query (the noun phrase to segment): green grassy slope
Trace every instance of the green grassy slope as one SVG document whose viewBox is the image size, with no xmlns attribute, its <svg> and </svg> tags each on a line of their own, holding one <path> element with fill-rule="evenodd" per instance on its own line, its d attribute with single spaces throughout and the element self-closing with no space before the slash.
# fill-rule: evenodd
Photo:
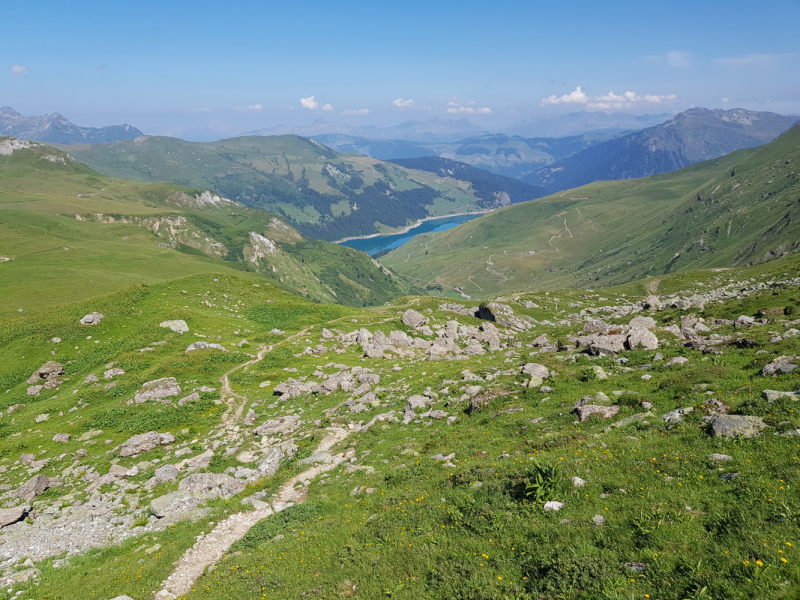
<svg viewBox="0 0 800 600">
<path fill-rule="evenodd" d="M 334 355 L 335 341 L 320 338 L 320 327 L 377 331 L 404 329 L 398 314 L 412 304 L 438 327 L 453 319 L 470 327 L 481 321 L 439 309 L 441 300 L 417 297 L 370 309 L 313 305 L 274 288 L 254 287 L 255 274 L 206 274 L 124 291 L 28 317 L 0 320 L 0 341 L 9 359 L 0 362 L 1 408 L 25 404 L 0 418 L 0 480 L 12 489 L 31 476 L 16 459 L 25 452 L 47 461 L 37 472 L 56 477 L 72 465 L 61 486 L 47 490 L 32 503 L 31 524 L 16 524 L 2 533 L 4 551 L 19 545 L 4 541 L 49 518 L 54 536 L 83 507 L 109 503 L 116 507 L 112 520 L 138 518 L 134 527 L 113 527 L 113 535 L 130 534 L 130 539 L 66 557 L 66 553 L 36 561 L 37 579 L 8 586 L 38 600 L 130 597 L 152 600 L 177 560 L 201 537 L 234 513 L 254 510 L 244 499 L 255 494 L 268 501 L 303 465 L 331 425 L 350 432 L 330 453 L 350 452 L 354 458 L 303 485 L 306 501 L 260 521 L 197 580 L 184 600 L 231 598 L 392 598 L 398 600 L 516 600 L 658 598 L 663 600 L 779 598 L 799 584 L 800 520 L 798 438 L 784 435 L 800 426 L 796 401 L 788 397 L 769 403 L 761 391 L 797 389 L 796 373 L 762 376 L 760 370 L 778 355 L 800 355 L 800 336 L 770 342 L 772 329 L 786 332 L 790 315 L 771 316 L 770 324 L 739 329 L 712 320 L 758 315 L 760 309 L 800 310 L 795 284 L 776 284 L 742 299 L 730 298 L 699 313 L 715 334 L 729 337 L 710 355 L 685 346 L 666 331 L 656 329 L 664 358 L 687 357 L 688 364 L 670 367 L 652 359 L 655 351 L 626 351 L 624 366 L 610 356 L 593 358 L 571 350 L 548 355 L 526 345 L 542 334 L 565 341 L 583 327 L 583 319 L 566 304 L 581 299 L 583 308 L 597 309 L 640 299 L 647 292 L 641 281 L 603 290 L 603 296 L 582 290 L 526 293 L 511 307 L 540 321 L 533 330 L 502 341 L 507 347 L 463 360 L 365 359 L 358 344 Z M 200 472 L 225 473 L 249 464 L 236 460 L 239 451 L 261 452 L 260 439 L 241 419 L 223 428 L 218 378 L 242 364 L 230 377 L 233 405 L 259 413 L 254 425 L 291 414 L 303 417 L 300 428 L 271 442 L 294 440 L 298 450 L 273 476 L 259 479 L 234 497 L 208 500 L 205 516 L 158 529 L 149 515 L 149 501 L 177 489 L 175 481 L 144 487 L 156 464 L 177 463 L 176 449 L 195 456 L 216 442 L 214 460 Z M 273 386 L 292 377 L 316 382 L 328 360 L 380 374 L 375 404 L 356 414 L 345 403 L 353 392 L 338 391 L 278 401 Z M 750 268 L 666 275 L 662 289 L 682 296 L 737 281 L 736 290 L 800 276 L 800 260 L 790 257 Z M 713 397 L 725 403 L 733 414 L 761 417 L 768 427 L 759 438 L 715 438 L 702 427 Z M 187 405 L 125 404 L 145 380 L 172 375 L 187 392 L 200 385 L 218 389 Z M 62 387 L 28 398 L 25 379 L 45 361 L 54 359 L 66 366 Z M 620 407 L 618 416 L 578 423 L 570 408 L 578 399 L 601 392 Z M 133 435 L 153 430 L 175 435 L 175 442 L 126 459 L 111 450 Z M 422 416 L 404 425 L 390 416 L 401 417 L 408 397 L 431 390 L 431 407 L 457 417 L 453 424 Z M 106 474 L 113 464 L 141 467 L 137 474 L 89 493 L 81 468 Z M 525 386 L 518 366 L 531 360 L 549 367 L 548 391 Z M 487 392 L 487 406 L 470 413 L 461 393 L 475 384 Z M 231 351 L 184 353 L 197 334 L 222 344 Z M 179 335 L 158 327 L 159 320 L 185 318 L 191 332 Z M 660 326 L 676 324 L 687 311 L 650 312 Z M 76 320 L 93 309 L 107 315 L 98 326 L 82 328 Z M 102 374 L 110 361 L 125 371 L 108 390 Z M 691 408 L 679 423 L 664 423 L 661 416 L 677 408 Z M 273 346 L 260 363 L 244 366 L 259 345 Z M 303 347 L 322 342 L 328 351 L 320 356 L 301 355 Z M 528 495 L 539 471 L 543 473 L 541 496 Z M 558 513 L 543 510 L 546 499 L 565 503 Z M 87 443 L 79 436 L 99 428 L 104 432 Z M 89 373 L 101 376 L 99 385 L 82 384 Z M 56 432 L 73 436 L 67 443 L 51 440 Z M 251 345 L 240 350 L 234 344 L 245 334 Z M 268 332 L 277 323 L 287 332 L 279 336 Z M 584 487 L 572 487 L 571 476 L 584 479 Z M 536 300 L 540 308 L 524 309 L 525 300 Z M 21 556 L 7 572 L 23 570 Z M 631 318 L 606 318 L 619 327 Z M 384 414 L 370 429 L 358 427 Z M 728 462 L 711 457 L 714 452 L 729 455 Z M 454 453 L 447 463 L 432 457 Z"/>
<path fill-rule="evenodd" d="M 331 240 L 386 231 L 404 226 L 421 218 L 494 207 L 494 203 L 476 197 L 468 183 L 422 171 L 416 171 L 354 154 L 336 152 L 312 140 L 292 135 L 241 137 L 209 143 L 192 143 L 165 137 L 147 137 L 107 144 L 70 146 L 68 150 L 78 160 L 107 175 L 147 181 L 169 181 L 193 187 L 208 188 L 243 204 L 279 214 L 305 234 L 315 238 Z"/>
<path fill-rule="evenodd" d="M 458 288 L 472 296 L 486 296 L 503 291 L 566 286 L 602 286 L 687 269 L 711 266 L 728 267 L 759 262 L 794 251 L 800 236 L 793 214 L 799 197 L 797 165 L 800 160 L 800 127 L 796 127 L 774 141 L 756 150 L 745 150 L 674 172 L 642 179 L 596 183 L 504 209 L 445 232 L 422 235 L 380 259 L 384 265 L 442 289 Z"/>
<path fill-rule="evenodd" d="M 367 255 L 346 247 L 308 239 L 272 215 L 173 184 L 152 184 L 108 178 L 70 159 L 68 155 L 47 146 L 37 145 L 0 156 L 0 282 L 0 317 L 37 309 L 113 291 L 134 283 L 158 282 L 189 274 L 216 271 L 248 270 L 268 278 L 273 284 L 321 302 L 337 302 L 356 305 L 381 303 L 410 291 L 409 285 L 375 265 Z M 273 241 L 279 251 L 271 255 L 255 256 L 251 231 Z"/>
</svg>

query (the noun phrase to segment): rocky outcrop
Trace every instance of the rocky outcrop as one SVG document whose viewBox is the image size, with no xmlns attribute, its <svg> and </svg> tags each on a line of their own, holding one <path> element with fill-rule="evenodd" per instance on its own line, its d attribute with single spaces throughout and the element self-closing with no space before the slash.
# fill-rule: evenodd
<svg viewBox="0 0 800 600">
<path fill-rule="evenodd" d="M 160 327 L 169 329 L 177 333 L 185 333 L 189 331 L 188 324 L 183 320 L 168 320 L 160 323 Z"/>
<path fill-rule="evenodd" d="M 748 438 L 759 437 L 768 426 L 761 418 L 753 416 L 731 415 L 717 415 L 710 418 L 709 425 L 711 432 L 714 437 L 746 437 Z"/>
<path fill-rule="evenodd" d="M 226 348 L 220 344 L 216 343 L 211 343 L 203 341 L 197 341 L 188 346 L 185 353 L 188 353 L 196 350 L 209 349 L 215 349 L 220 350 L 223 352 L 227 352 Z"/>
<path fill-rule="evenodd" d="M 83 325 L 89 325 L 91 326 L 99 324 L 102 319 L 104 318 L 102 314 L 98 312 L 95 312 L 88 314 L 81 318 L 80 323 Z"/>
<path fill-rule="evenodd" d="M 39 474 L 37 474 L 30 479 L 17 489 L 15 493 L 16 497 L 20 498 L 27 501 L 32 501 L 40 494 L 46 490 L 53 487 L 58 487 L 62 485 L 62 480 L 58 478 L 49 477 Z"/>
<path fill-rule="evenodd" d="M 172 443 L 176 440 L 173 435 L 169 433 L 159 433 L 152 431 L 147 433 L 133 436 L 121 445 L 120 450 L 120 456 L 124 458 L 137 455 L 143 452 L 152 450 L 159 446 L 164 446 Z"/>
<path fill-rule="evenodd" d="M 176 396 L 181 393 L 181 389 L 174 377 L 165 377 L 159 379 L 147 382 L 137 391 L 132 401 L 128 402 L 134 404 L 140 404 L 150 400 L 159 400 L 163 402 L 164 399 Z"/>
<path fill-rule="evenodd" d="M 407 326 L 416 329 L 428 324 L 429 323 L 429 319 L 425 317 L 420 313 L 412 309 L 408 309 L 402 316 L 401 321 Z"/>
<path fill-rule="evenodd" d="M 495 302 L 490 302 L 486 303 L 482 303 L 479 308 L 479 317 L 485 320 L 495 322 L 503 326 L 516 331 L 523 332 L 528 331 L 533 325 L 530 321 L 515 315 L 513 309 L 507 305 Z"/>
</svg>

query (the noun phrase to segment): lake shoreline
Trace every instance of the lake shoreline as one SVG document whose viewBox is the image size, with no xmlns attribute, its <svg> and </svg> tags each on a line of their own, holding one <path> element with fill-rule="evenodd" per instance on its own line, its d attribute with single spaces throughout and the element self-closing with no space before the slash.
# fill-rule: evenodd
<svg viewBox="0 0 800 600">
<path fill-rule="evenodd" d="M 457 213 L 446 215 L 427 217 L 419 220 L 412 224 L 407 226 L 400 230 L 393 232 L 381 233 L 377 233 L 364 236 L 354 236 L 345 238 L 332 242 L 338 244 L 354 240 L 371 239 L 382 236 L 401 235 L 408 232 L 412 229 L 421 225 L 422 223 L 433 220 L 450 218 L 459 216 L 474 215 L 481 215 L 493 212 L 493 210 L 477 211 Z"/>
</svg>

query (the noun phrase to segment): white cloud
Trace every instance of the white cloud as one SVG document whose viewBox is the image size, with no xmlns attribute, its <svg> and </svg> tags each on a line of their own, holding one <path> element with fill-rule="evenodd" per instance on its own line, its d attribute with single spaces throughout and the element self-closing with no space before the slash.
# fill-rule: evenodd
<svg viewBox="0 0 800 600">
<path fill-rule="evenodd" d="M 782 58 L 796 56 L 791 54 L 752 54 L 739 57 L 721 58 L 714 61 L 725 66 L 738 67 L 748 67 L 772 64 L 779 62 Z"/>
<path fill-rule="evenodd" d="M 407 99 L 405 100 L 401 97 L 392 101 L 392 105 L 398 108 L 408 108 L 414 105 L 414 101 L 411 99 Z"/>
<path fill-rule="evenodd" d="M 343 110 L 341 114 L 346 115 L 365 115 L 370 113 L 369 109 L 365 108 L 361 109 L 357 109 L 359 110 L 352 109 Z"/>
<path fill-rule="evenodd" d="M 20 75 L 24 77 L 28 75 L 29 71 L 28 67 L 17 65 L 13 65 L 10 69 L 10 74 Z"/>
<path fill-rule="evenodd" d="M 250 112 L 252 113 L 257 112 L 261 112 L 263 106 L 259 104 L 255 104 L 245 108 L 237 107 L 235 110 L 239 112 Z M 201 108 L 199 112 L 205 112 L 207 111 Z"/>
<path fill-rule="evenodd" d="M 314 110 L 320 109 L 324 111 L 333 111 L 334 107 L 330 104 L 320 105 L 315 99 L 313 95 L 306 98 L 301 98 L 300 103 L 303 107 L 313 111 Z"/>
<path fill-rule="evenodd" d="M 690 65 L 691 55 L 685 52 L 679 51 L 671 51 L 666 54 L 666 59 L 669 65 L 680 68 L 687 67 Z"/>
<path fill-rule="evenodd" d="M 301 98 L 300 103 L 303 107 L 312 110 L 316 110 L 319 106 L 319 102 L 315 101 L 315 97 L 313 95 L 307 98 Z"/>
<path fill-rule="evenodd" d="M 729 102 L 729 98 L 725 97 L 720 100 L 724 103 L 728 103 Z"/>
<path fill-rule="evenodd" d="M 585 104 L 589 102 L 587 95 L 582 90 L 581 86 L 578 86 L 575 91 L 574 91 L 569 94 L 565 94 L 559 97 L 552 95 L 542 100 L 542 105 L 555 104 L 572 104 L 576 103 L 581 104 Z"/>
<path fill-rule="evenodd" d="M 677 101 L 677 95 L 649 95 L 639 96 L 634 92 L 628 91 L 621 95 L 616 94 L 612 91 L 607 94 L 598 96 L 588 96 L 579 85 L 572 93 L 559 96 L 552 95 L 542 100 L 542 105 L 573 104 L 584 104 L 587 108 L 600 110 L 609 109 L 621 109 L 630 107 L 637 104 L 665 104 Z"/>
<path fill-rule="evenodd" d="M 207 107 L 205 107 L 201 108 L 195 109 L 195 112 L 202 113 L 206 113 L 211 112 L 211 109 Z"/>
<path fill-rule="evenodd" d="M 472 107 L 467 107 L 462 106 L 458 107 L 451 107 L 446 110 L 447 113 L 452 114 L 493 114 L 493 111 L 489 107 L 480 108 L 476 109 Z"/>
<path fill-rule="evenodd" d="M 453 114 L 493 114 L 493 111 L 489 107 L 475 108 L 476 102 L 474 101 L 469 101 L 467 106 L 463 106 L 462 103 L 455 99 L 448 102 L 447 105 L 446 113 Z"/>
</svg>

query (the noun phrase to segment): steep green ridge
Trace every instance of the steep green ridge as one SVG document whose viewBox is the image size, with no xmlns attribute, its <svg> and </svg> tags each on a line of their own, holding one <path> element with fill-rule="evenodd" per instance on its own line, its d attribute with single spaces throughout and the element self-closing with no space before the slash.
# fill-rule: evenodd
<svg viewBox="0 0 800 600">
<path fill-rule="evenodd" d="M 755 150 L 744 150 L 671 173 L 634 180 L 599 182 L 519 205 L 509 207 L 442 233 L 424 234 L 381 258 L 382 263 L 402 274 L 414 277 L 440 290 L 459 290 L 471 296 L 488 296 L 500 291 L 571 286 L 604 286 L 660 274 L 702 267 L 729 267 L 760 262 L 795 251 L 800 234 L 795 216 L 799 193 L 797 164 L 800 160 L 800 127 L 795 127 L 771 143 Z"/>
<path fill-rule="evenodd" d="M 0 140 L 0 242 L 0 317 L 7 317 L 21 310 L 25 313 L 111 291 L 136 283 L 163 281 L 191 273 L 245 271 L 259 274 L 261 279 L 319 302 L 336 302 L 353 305 L 379 304 L 410 291 L 409 284 L 381 268 L 366 255 L 352 249 L 304 237 L 277 217 L 221 198 L 210 193 L 171 184 L 144 183 L 108 178 L 73 160 L 70 155 L 45 145 L 21 143 L 6 137 Z"/>
<path fill-rule="evenodd" d="M 332 240 L 389 231 L 428 216 L 441 216 L 500 205 L 476 197 L 468 183 L 422 171 L 414 171 L 366 157 L 336 152 L 312 140 L 292 135 L 270 136 L 254 136 L 242 137 L 210 143 L 192 143 L 165 137 L 147 137 L 101 145 L 70 146 L 69 151 L 76 159 L 107 175 L 147 181 L 169 181 L 187 186 L 211 189 L 241 204 L 279 214 L 304 234 L 319 239 Z"/>
</svg>

